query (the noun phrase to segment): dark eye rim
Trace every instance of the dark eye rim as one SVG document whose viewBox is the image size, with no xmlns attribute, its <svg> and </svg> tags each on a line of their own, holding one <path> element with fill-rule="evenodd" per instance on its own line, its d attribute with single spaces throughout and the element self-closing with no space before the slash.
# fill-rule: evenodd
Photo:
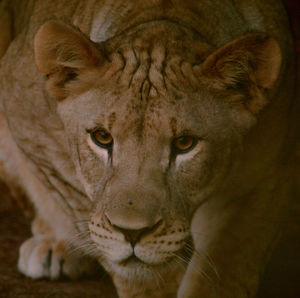
<svg viewBox="0 0 300 298">
<path fill-rule="evenodd" d="M 111 142 L 107 144 L 102 144 L 104 143 L 99 142 L 95 136 L 96 133 L 100 131 L 102 131 L 111 135 L 108 131 L 102 128 L 99 128 L 95 129 L 91 131 L 89 131 L 90 136 L 93 142 L 98 146 L 104 149 L 110 150 L 113 146 L 113 137 Z"/>
<path fill-rule="evenodd" d="M 189 152 L 194 149 L 197 144 L 199 140 L 200 139 L 196 137 L 191 135 L 181 135 L 181 136 L 174 138 L 172 142 L 172 150 L 173 150 L 175 154 L 179 155 L 180 154 L 184 154 Z M 178 139 L 183 138 L 181 137 L 186 137 L 191 138 L 193 142 L 191 146 L 189 148 L 182 150 L 179 149 L 175 144 Z"/>
</svg>

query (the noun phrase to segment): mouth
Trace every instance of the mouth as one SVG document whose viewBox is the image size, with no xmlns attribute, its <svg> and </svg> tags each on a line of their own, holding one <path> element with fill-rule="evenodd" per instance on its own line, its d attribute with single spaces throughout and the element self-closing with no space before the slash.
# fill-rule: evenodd
<svg viewBox="0 0 300 298">
<path fill-rule="evenodd" d="M 119 262 L 111 262 L 103 264 L 105 269 L 109 272 L 113 273 L 113 275 L 117 275 L 126 279 L 133 280 L 136 282 L 145 282 L 145 280 L 157 282 L 156 276 L 158 275 L 162 277 L 167 276 L 174 273 L 176 276 L 176 278 L 181 275 L 184 271 L 186 267 L 186 263 L 180 263 L 175 257 L 171 257 L 161 263 L 148 263 L 142 260 L 133 254 L 126 259 Z"/>
<path fill-rule="evenodd" d="M 176 260 L 176 256 L 171 256 L 165 259 L 161 262 L 156 262 L 154 263 L 150 262 L 146 262 L 141 259 L 134 254 L 133 254 L 127 258 L 115 264 L 124 268 L 143 268 L 147 270 L 156 270 L 160 268 L 161 267 L 165 267 L 166 264 L 168 264 L 172 263 L 175 258 Z"/>
<path fill-rule="evenodd" d="M 166 263 L 168 263 L 172 262 L 173 257 L 166 259 L 163 262 L 159 263 L 154 263 L 146 262 L 141 259 L 134 254 L 132 254 L 132 255 L 124 260 L 121 261 L 115 264 L 118 266 L 124 268 L 131 269 L 135 269 L 137 268 L 145 270 L 150 270 L 150 271 L 154 270 L 158 270 L 162 267 L 164 267 Z"/>
<path fill-rule="evenodd" d="M 134 265 L 138 265 L 142 264 L 147 266 L 151 266 L 151 265 L 146 263 L 140 259 L 135 255 L 134 254 L 132 255 L 126 259 L 118 263 L 122 266 Z"/>
<path fill-rule="evenodd" d="M 115 265 L 123 267 L 133 268 L 136 267 L 141 267 L 151 269 L 157 269 L 162 266 L 164 267 L 166 264 L 171 263 L 174 261 L 187 263 L 190 259 L 192 255 L 193 251 L 192 246 L 191 239 L 187 239 L 185 246 L 181 249 L 175 252 L 169 254 L 169 256 L 164 255 L 164 259 L 159 259 L 155 258 L 150 260 L 149 258 L 143 259 L 145 258 L 142 258 L 133 251 L 131 255 L 120 261 L 115 263 Z"/>
</svg>

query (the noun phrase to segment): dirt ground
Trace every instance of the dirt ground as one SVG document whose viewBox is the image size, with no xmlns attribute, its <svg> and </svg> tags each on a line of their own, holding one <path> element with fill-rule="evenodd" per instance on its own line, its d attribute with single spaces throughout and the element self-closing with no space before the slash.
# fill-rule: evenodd
<svg viewBox="0 0 300 298">
<path fill-rule="evenodd" d="M 20 244 L 30 236 L 30 231 L 29 220 L 21 211 L 11 207 L 7 200 L 10 196 L 7 188 L 0 183 L 0 298 L 67 298 L 69 297 L 80 298 L 84 297 L 89 298 L 95 297 L 102 298 L 113 298 L 117 296 L 112 283 L 108 275 L 104 272 L 100 273 L 94 280 L 64 281 L 32 280 L 25 277 L 18 272 L 16 267 L 18 256 L 18 251 Z M 285 232 L 262 279 L 263 280 L 257 298 L 300 298 L 300 204 L 291 207 L 290 216 L 285 228 Z M 287 0 L 286 2 L 296 37 L 296 47 L 299 55 L 300 51 L 300 4 L 299 0 Z"/>
</svg>

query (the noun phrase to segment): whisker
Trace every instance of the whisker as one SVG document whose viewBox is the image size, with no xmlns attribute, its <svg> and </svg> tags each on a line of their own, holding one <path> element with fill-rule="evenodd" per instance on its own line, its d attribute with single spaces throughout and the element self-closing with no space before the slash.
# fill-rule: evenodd
<svg viewBox="0 0 300 298">
<path fill-rule="evenodd" d="M 78 246 L 78 244 L 83 242 L 90 241 L 90 236 L 89 238 L 90 232 L 91 231 L 83 231 L 78 233 L 72 237 L 66 240 L 67 245 L 72 247 L 73 246 Z"/>
<path fill-rule="evenodd" d="M 88 218 L 84 218 L 82 219 L 74 220 L 73 222 L 75 223 L 88 222 L 91 220 Z"/>
<path fill-rule="evenodd" d="M 201 252 L 201 253 L 205 258 L 207 262 L 213 271 L 218 280 L 220 280 L 221 279 L 216 265 L 210 256 L 204 251 Z M 199 255 L 200 255 L 200 252 L 196 251 Z"/>
<path fill-rule="evenodd" d="M 181 262 L 177 264 L 181 264 L 183 267 L 185 263 L 187 265 L 189 264 L 189 260 L 184 258 L 184 257 L 179 255 L 175 253 L 172 254 L 175 256 L 175 259 L 173 259 L 178 261 L 179 259 Z"/>
<path fill-rule="evenodd" d="M 185 271 L 186 270 L 186 266 L 183 264 L 182 260 L 178 259 L 177 256 L 174 258 L 174 260 L 176 263 L 177 264 Z"/>
<path fill-rule="evenodd" d="M 220 280 L 220 276 L 216 266 L 214 262 L 211 257 L 207 254 L 207 252 L 203 250 L 199 251 L 194 249 L 190 244 L 187 244 L 185 248 L 188 251 L 194 253 L 192 254 L 199 258 L 204 258 L 205 260 L 208 264 L 214 273 L 218 280 Z"/>
<path fill-rule="evenodd" d="M 152 272 L 151 273 L 151 274 L 157 285 L 157 287 L 160 291 L 162 289 L 162 285 L 160 285 L 164 283 L 164 281 L 160 273 L 158 272 L 154 272 L 156 271 Z"/>
<path fill-rule="evenodd" d="M 182 262 L 186 263 L 190 267 L 198 274 L 206 278 L 207 281 L 212 284 L 212 282 L 213 282 L 211 278 L 205 271 L 200 269 L 201 268 L 196 267 L 194 263 L 193 262 L 189 262 L 182 257 L 178 255 L 174 254 L 176 256 L 175 260 L 176 258 L 178 259 Z"/>
<path fill-rule="evenodd" d="M 90 231 L 89 230 L 87 231 L 83 231 L 79 233 L 78 233 L 73 237 L 81 238 L 85 238 L 85 237 L 90 235 Z"/>
<path fill-rule="evenodd" d="M 93 242 L 89 241 L 87 242 L 86 242 L 81 245 L 73 247 L 70 251 L 70 254 L 74 254 L 79 252 L 80 254 L 87 255 L 90 250 L 96 248 L 96 246 Z"/>
</svg>

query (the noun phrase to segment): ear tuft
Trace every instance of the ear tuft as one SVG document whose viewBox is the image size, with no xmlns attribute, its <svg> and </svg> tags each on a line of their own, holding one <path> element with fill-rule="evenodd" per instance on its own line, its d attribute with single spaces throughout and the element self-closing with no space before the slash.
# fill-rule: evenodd
<svg viewBox="0 0 300 298">
<path fill-rule="evenodd" d="M 258 86 L 264 88 L 271 88 L 277 79 L 279 73 L 281 62 L 281 54 L 280 49 L 277 43 L 274 39 L 269 37 L 264 34 L 248 34 L 226 44 L 210 55 L 203 64 L 202 73 L 209 77 L 224 80 L 223 84 L 234 87 L 235 84 L 239 84 L 245 79 L 249 78 Z"/>
<path fill-rule="evenodd" d="M 278 77 L 280 71 L 281 61 L 281 52 L 278 43 L 274 39 L 269 37 L 265 37 L 260 42 L 260 46 L 254 50 L 254 54 L 257 55 L 256 59 L 256 66 L 254 63 L 254 75 L 256 79 L 258 85 L 264 88 L 268 89 L 272 88 Z"/>
<path fill-rule="evenodd" d="M 269 89 L 273 87 L 279 75 L 281 62 L 281 52 L 277 43 L 273 38 L 261 33 L 247 34 L 232 41 L 226 44 L 211 54 L 203 63 L 201 73 L 207 78 L 209 83 L 213 88 L 221 90 L 241 90 L 246 89 L 253 85 L 260 89 Z M 260 109 L 264 106 L 266 102 L 256 103 L 256 105 Z"/>
<path fill-rule="evenodd" d="M 41 26 L 35 37 L 34 42 L 35 59 L 38 70 L 49 78 L 48 87 L 53 91 L 50 91 L 54 97 L 62 99 L 67 95 L 64 89 L 65 84 L 73 80 L 80 74 L 80 72 L 86 69 L 98 66 L 104 61 L 103 57 L 93 44 L 84 34 L 72 27 L 57 21 L 50 21 Z"/>
</svg>

